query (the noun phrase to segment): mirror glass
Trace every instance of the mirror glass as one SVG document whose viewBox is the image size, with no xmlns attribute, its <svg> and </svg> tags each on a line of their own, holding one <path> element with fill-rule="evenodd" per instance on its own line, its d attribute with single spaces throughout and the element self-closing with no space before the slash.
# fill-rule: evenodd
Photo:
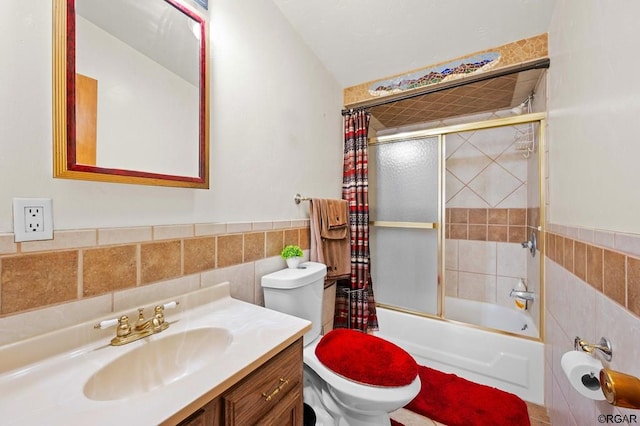
<svg viewBox="0 0 640 426">
<path fill-rule="evenodd" d="M 54 54 L 56 79 L 55 114 L 55 176 L 59 177 L 130 183 L 208 188 L 208 116 L 206 34 L 205 21 L 195 12 L 175 0 L 57 0 L 55 15 Z"/>
</svg>

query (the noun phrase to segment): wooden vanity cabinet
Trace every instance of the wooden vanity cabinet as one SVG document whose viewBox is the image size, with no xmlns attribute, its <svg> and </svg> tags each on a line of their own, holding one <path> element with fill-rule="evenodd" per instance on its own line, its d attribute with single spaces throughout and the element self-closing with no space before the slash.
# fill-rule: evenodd
<svg viewBox="0 0 640 426">
<path fill-rule="evenodd" d="M 224 406 L 224 425 L 229 426 L 263 425 L 302 425 L 303 402 L 302 397 L 303 379 L 302 340 L 300 339 L 268 361 L 222 395 Z"/>
<path fill-rule="evenodd" d="M 178 426 L 237 426 L 260 425 L 298 426 L 303 424 L 303 380 L 302 337 L 295 342 L 250 373 L 229 389 L 181 422 Z"/>
<path fill-rule="evenodd" d="M 222 426 L 222 418 L 220 398 L 216 398 L 178 424 L 178 426 Z"/>
</svg>

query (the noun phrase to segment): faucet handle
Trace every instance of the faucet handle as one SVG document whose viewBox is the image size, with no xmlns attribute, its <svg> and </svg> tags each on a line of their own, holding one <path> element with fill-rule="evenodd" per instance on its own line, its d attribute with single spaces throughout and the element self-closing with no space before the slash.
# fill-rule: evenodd
<svg viewBox="0 0 640 426">
<path fill-rule="evenodd" d="M 171 301 L 171 302 L 166 303 L 162 305 L 161 305 L 163 309 L 172 309 L 177 307 L 178 304 L 179 306 L 179 302 L 175 301 Z"/>
<path fill-rule="evenodd" d="M 161 325 L 165 323 L 164 312 L 165 309 L 171 309 L 176 307 L 179 303 L 180 302 L 173 301 L 162 305 L 159 305 L 154 308 L 154 318 L 156 318 L 159 322 L 160 327 Z"/>
<path fill-rule="evenodd" d="M 114 319 L 104 320 L 95 325 L 94 324 L 94 329 L 102 329 L 110 327 L 118 324 L 119 320 L 120 319 L 115 318 Z"/>
<path fill-rule="evenodd" d="M 116 335 L 119 337 L 123 337 L 129 335 L 131 332 L 131 327 L 128 321 L 128 316 L 124 315 L 117 320 L 118 322 L 118 326 L 116 330 Z"/>
</svg>

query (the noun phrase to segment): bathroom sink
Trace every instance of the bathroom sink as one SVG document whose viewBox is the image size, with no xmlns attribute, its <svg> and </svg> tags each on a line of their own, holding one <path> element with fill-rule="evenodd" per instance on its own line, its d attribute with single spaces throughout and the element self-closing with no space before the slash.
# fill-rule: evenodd
<svg viewBox="0 0 640 426">
<path fill-rule="evenodd" d="M 113 360 L 91 376 L 84 386 L 84 393 L 89 399 L 102 401 L 123 399 L 146 393 L 171 383 L 183 377 L 194 373 L 219 358 L 229 346 L 233 339 L 229 331 L 223 328 L 210 327 L 189 330 L 185 332 L 166 336 L 156 335 L 158 339 L 151 339 L 135 349 Z M 109 349 L 116 350 L 123 347 L 114 347 Z"/>
</svg>

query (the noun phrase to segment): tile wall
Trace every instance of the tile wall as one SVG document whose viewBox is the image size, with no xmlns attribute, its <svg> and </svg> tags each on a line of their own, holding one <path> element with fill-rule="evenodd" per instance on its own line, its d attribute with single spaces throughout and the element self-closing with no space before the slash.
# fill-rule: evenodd
<svg viewBox="0 0 640 426">
<path fill-rule="evenodd" d="M 516 147 L 516 141 L 532 129 L 529 124 L 458 133 L 446 136 L 446 200 L 445 259 L 446 295 L 496 304 L 509 307 L 514 305 L 509 293 L 522 277 L 529 283 L 527 258 L 521 244 L 539 224 L 539 209 L 527 206 L 536 205 L 536 200 L 531 200 L 530 191 L 537 191 L 537 185 L 528 185 L 530 169 L 528 161 Z"/>
<path fill-rule="evenodd" d="M 572 388 L 561 368 L 561 357 L 565 352 L 573 350 L 573 338 L 577 336 L 596 344 L 603 335 L 610 340 L 614 349 L 612 362 L 603 362 L 605 367 L 640 377 L 640 347 L 636 344 L 640 331 L 640 235 L 549 224 L 546 237 L 547 253 L 545 260 L 546 279 L 545 346 L 545 394 L 546 404 L 553 424 L 572 425 L 597 424 L 600 414 L 634 415 L 638 418 L 638 411 L 614 407 L 603 401 L 593 401 L 585 398 Z"/>
<path fill-rule="evenodd" d="M 309 245 L 309 220 L 290 221 L 203 224 L 55 231 L 54 240 L 33 242 L 13 243 L 13 234 L 0 235 L 0 344 L 16 340 L 76 322 L 81 319 L 88 320 L 144 302 L 174 295 L 227 280 L 232 281 L 232 296 L 253 303 L 262 304 L 259 279 L 263 274 L 286 267 L 279 255 L 284 245 L 297 244 L 307 251 Z"/>
</svg>

